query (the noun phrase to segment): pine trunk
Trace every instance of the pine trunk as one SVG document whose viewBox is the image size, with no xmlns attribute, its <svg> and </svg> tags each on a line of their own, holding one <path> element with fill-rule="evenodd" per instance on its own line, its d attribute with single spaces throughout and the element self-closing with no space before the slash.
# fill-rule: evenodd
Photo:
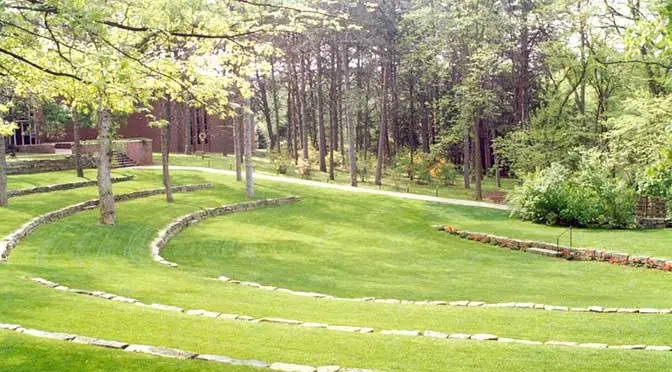
<svg viewBox="0 0 672 372">
<path fill-rule="evenodd" d="M 114 225 L 116 217 L 115 202 L 112 189 L 111 174 L 112 135 L 111 126 L 112 126 L 110 109 L 101 107 L 98 113 L 98 136 L 99 148 L 98 171 L 97 175 L 100 205 L 100 210 L 99 223 L 105 225 Z"/>
<path fill-rule="evenodd" d="M 246 174 L 245 178 L 246 182 L 246 196 L 250 199 L 254 197 L 254 169 L 252 157 L 252 145 L 254 133 L 253 125 L 251 115 L 246 112 L 243 112 L 244 138 L 244 150 Z M 249 100 L 245 100 L 245 109 L 249 108 Z"/>
<path fill-rule="evenodd" d="M 7 166 L 6 155 L 6 145 L 4 136 L 0 135 L 0 207 L 8 207 L 7 179 L 6 166 Z"/>
<path fill-rule="evenodd" d="M 469 137 L 470 130 L 469 126 L 465 124 L 464 128 L 463 141 L 463 165 L 464 189 L 470 189 L 470 160 L 471 162 L 470 155 L 470 135 Z"/>
<path fill-rule="evenodd" d="M 351 186 L 356 187 L 357 185 L 357 175 L 356 152 L 356 138 L 355 127 L 351 107 L 350 109 L 349 83 L 350 79 L 348 53 L 348 47 L 344 45 L 343 56 L 344 75 L 343 94 L 346 124 L 348 131 L 348 145 L 349 167 Z"/>
<path fill-rule="evenodd" d="M 264 116 L 267 125 L 267 129 L 269 138 L 269 150 L 273 151 L 276 145 L 275 141 L 275 137 L 273 131 L 273 127 L 271 115 L 271 111 L 269 105 L 267 94 L 266 83 L 260 76 L 257 70 L 256 75 L 257 81 L 259 85 L 259 90 L 262 108 L 262 112 Z"/>
<path fill-rule="evenodd" d="M 482 177 L 483 173 L 482 164 L 481 148 L 480 129 L 480 120 L 475 118 L 473 127 L 474 145 L 474 164 L 475 186 L 475 200 L 482 200 Z"/>
<path fill-rule="evenodd" d="M 72 149 L 75 161 L 76 176 L 83 179 L 84 175 L 81 159 L 81 139 L 80 130 L 79 113 L 76 107 L 74 105 L 71 109 L 72 114 L 73 130 L 73 145 Z"/>
<path fill-rule="evenodd" d="M 317 67 L 318 71 L 317 84 L 318 116 L 319 142 L 318 140 L 319 154 L 319 166 L 321 172 L 326 172 L 327 170 L 325 158 L 326 156 L 326 139 L 324 117 L 324 103 L 323 80 L 323 74 L 321 57 L 318 53 L 317 60 Z"/>
<path fill-rule="evenodd" d="M 162 168 L 163 182 L 165 190 L 166 200 L 168 203 L 172 203 L 173 199 L 171 183 L 169 171 L 169 158 L 172 115 L 172 103 L 170 97 L 168 97 L 165 103 L 166 107 L 165 109 L 166 125 L 162 129 L 161 145 L 162 159 Z"/>
<path fill-rule="evenodd" d="M 235 158 L 236 178 L 237 181 L 242 181 L 241 162 L 241 157 L 240 134 L 241 117 L 240 115 L 234 119 L 233 124 L 233 131 L 234 153 Z"/>
<path fill-rule="evenodd" d="M 386 154 L 387 130 L 387 75 L 387 66 L 383 66 L 382 71 L 382 88 L 380 100 L 380 130 L 378 144 L 378 156 L 375 177 L 375 184 L 380 186 L 382 183 L 382 169 Z"/>
</svg>

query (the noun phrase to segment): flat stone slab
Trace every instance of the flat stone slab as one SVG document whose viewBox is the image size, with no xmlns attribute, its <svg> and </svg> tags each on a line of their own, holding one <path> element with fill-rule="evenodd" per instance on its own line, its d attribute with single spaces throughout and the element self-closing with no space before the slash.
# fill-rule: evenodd
<svg viewBox="0 0 672 372">
<path fill-rule="evenodd" d="M 448 303 L 450 304 L 448 305 L 453 306 L 468 306 L 469 302 L 470 301 L 452 301 Z"/>
<path fill-rule="evenodd" d="M 311 366 L 283 363 L 272 363 L 269 368 L 273 370 L 288 372 L 316 372 L 316 368 Z"/>
<path fill-rule="evenodd" d="M 319 323 L 309 322 L 305 322 L 301 324 L 302 327 L 309 328 L 327 328 L 328 326 L 328 324 Z"/>
<path fill-rule="evenodd" d="M 512 342 L 516 343 L 528 345 L 542 345 L 543 343 L 539 341 L 526 340 L 514 339 L 514 341 Z M 500 340 L 499 338 L 498 341 Z"/>
<path fill-rule="evenodd" d="M 53 332 L 49 332 L 33 329 L 18 328 L 17 330 L 22 333 L 25 334 L 43 338 L 53 339 L 67 341 L 74 339 L 77 335 L 70 334 Z"/>
<path fill-rule="evenodd" d="M 130 352 L 143 353 L 152 355 L 165 357 L 179 359 L 190 359 L 194 358 L 197 354 L 183 350 L 166 348 L 162 347 L 157 347 L 146 345 L 138 345 L 132 344 L 127 347 L 123 350 Z"/>
<path fill-rule="evenodd" d="M 359 327 L 345 326 L 333 326 L 331 325 L 327 327 L 327 329 L 335 331 L 345 332 L 356 333 L 360 332 L 363 329 Z"/>
<path fill-rule="evenodd" d="M 0 329 L 11 330 L 15 330 L 19 328 L 21 328 L 21 326 L 16 324 L 12 324 L 0 323 Z"/>
<path fill-rule="evenodd" d="M 58 286 L 58 284 L 47 280 L 42 278 L 32 278 L 33 281 L 45 286 L 53 288 Z"/>
<path fill-rule="evenodd" d="M 472 336 L 469 334 L 460 333 L 456 333 L 454 334 L 450 334 L 449 337 L 451 339 L 468 339 Z"/>
<path fill-rule="evenodd" d="M 536 254 L 549 257 L 559 257 L 561 254 L 561 252 L 553 250 L 546 249 L 540 248 L 527 248 L 527 252 L 529 253 Z"/>
<path fill-rule="evenodd" d="M 113 301 L 125 303 L 132 303 L 130 304 L 137 302 L 137 300 L 131 298 L 120 296 L 116 296 L 110 299 Z"/>
<path fill-rule="evenodd" d="M 114 349 L 122 349 L 126 348 L 129 344 L 121 342 L 105 340 L 88 337 L 82 336 L 76 336 L 71 342 L 77 343 L 86 344 L 94 346 L 104 347 Z"/>
<path fill-rule="evenodd" d="M 642 350 L 646 348 L 646 345 L 640 344 L 642 345 L 609 345 L 609 349 L 615 349 L 634 350 Z"/>
<path fill-rule="evenodd" d="M 322 366 L 317 368 L 317 372 L 337 372 L 341 371 L 341 367 L 336 365 L 332 365 L 328 366 Z"/>
<path fill-rule="evenodd" d="M 420 336 L 420 332 L 419 331 L 411 330 L 384 330 L 380 331 L 380 334 L 385 335 L 389 335 L 408 336 Z"/>
<path fill-rule="evenodd" d="M 659 351 L 672 351 L 672 347 L 668 346 L 661 346 L 651 345 L 647 345 L 645 348 L 645 350 Z"/>
<path fill-rule="evenodd" d="M 490 340 L 491 341 L 497 340 L 497 336 L 496 335 L 488 334 L 474 334 L 469 338 L 473 340 L 486 341 Z"/>
<path fill-rule="evenodd" d="M 203 354 L 199 354 L 194 357 L 194 359 L 195 359 L 214 362 L 228 364 L 240 364 L 241 361 L 231 358 L 227 356 L 215 355 Z"/>
<path fill-rule="evenodd" d="M 423 335 L 427 337 L 442 338 L 448 338 L 449 335 L 445 333 L 428 330 L 427 330 L 423 332 Z"/>
<path fill-rule="evenodd" d="M 256 322 L 261 323 L 268 322 L 266 323 L 271 323 L 289 325 L 301 325 L 302 323 L 301 321 L 288 319 L 278 318 L 262 318 L 255 321 Z"/>
<path fill-rule="evenodd" d="M 558 341 L 549 341 L 545 342 L 546 345 L 557 346 L 574 347 L 578 346 L 578 343 L 574 342 Z"/>
<path fill-rule="evenodd" d="M 578 345 L 579 347 L 588 348 L 600 349 L 604 349 L 608 348 L 608 345 L 607 344 L 597 343 L 582 343 Z"/>
<path fill-rule="evenodd" d="M 211 318 L 215 318 L 221 315 L 220 313 L 208 311 L 200 309 L 198 310 L 189 310 L 185 313 L 188 315 L 197 316 L 202 316 Z"/>
<path fill-rule="evenodd" d="M 230 320 L 235 320 L 239 318 L 241 316 L 237 314 L 219 314 L 216 318 Z"/>
<path fill-rule="evenodd" d="M 166 311 L 179 312 L 184 312 L 184 309 L 174 306 L 159 304 L 152 304 L 149 306 L 155 309 Z"/>
</svg>

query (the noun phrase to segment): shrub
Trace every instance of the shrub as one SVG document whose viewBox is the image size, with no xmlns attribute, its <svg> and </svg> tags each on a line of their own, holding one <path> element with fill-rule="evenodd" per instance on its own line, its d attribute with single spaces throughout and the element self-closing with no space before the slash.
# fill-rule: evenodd
<svg viewBox="0 0 672 372">
<path fill-rule="evenodd" d="M 301 158 L 298 162 L 296 168 L 296 170 L 297 174 L 301 176 L 301 178 L 310 178 L 311 175 L 313 170 L 311 162 L 309 160 L 305 160 Z"/>
<path fill-rule="evenodd" d="M 431 176 L 442 179 L 445 185 L 454 185 L 457 172 L 454 164 L 446 160 L 441 159 L 431 168 L 430 172 Z"/>
<path fill-rule="evenodd" d="M 613 176 L 605 169 L 597 156 L 590 154 L 584 154 L 577 171 L 573 172 L 557 163 L 532 175 L 523 185 L 510 193 L 507 201 L 513 208 L 512 214 L 526 220 L 542 223 L 581 226 L 594 225 L 608 227 L 627 227 L 634 222 L 634 208 L 636 200 L 634 189 L 621 180 Z"/>
<path fill-rule="evenodd" d="M 287 158 L 285 154 L 280 153 L 280 154 L 274 152 L 270 154 L 269 159 L 278 174 L 287 174 L 288 170 L 289 170 L 290 162 Z"/>
</svg>

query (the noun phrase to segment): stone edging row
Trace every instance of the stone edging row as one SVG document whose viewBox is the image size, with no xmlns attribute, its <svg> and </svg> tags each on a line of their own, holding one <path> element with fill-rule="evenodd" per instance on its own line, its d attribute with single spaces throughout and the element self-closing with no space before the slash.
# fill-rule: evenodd
<svg viewBox="0 0 672 372">
<path fill-rule="evenodd" d="M 672 271 L 672 260 L 664 258 L 660 258 L 617 252 L 608 251 L 599 249 L 566 247 L 544 242 L 514 239 L 484 233 L 461 230 L 449 225 L 434 226 L 437 230 L 466 239 L 496 246 L 552 257 L 559 257 L 571 260 L 599 261 L 622 265 L 627 265 L 667 271 Z"/>
<path fill-rule="evenodd" d="M 6 260 L 13 249 L 26 237 L 31 234 L 42 225 L 56 221 L 82 211 L 94 208 L 99 205 L 99 199 L 93 199 L 65 207 L 36 217 L 29 221 L 7 236 L 0 240 L 0 263 Z M 165 188 L 146 190 L 116 195 L 114 197 L 117 202 L 165 194 Z M 175 186 L 171 188 L 173 192 L 189 192 L 213 188 L 212 184 L 190 184 L 192 185 Z"/>
<path fill-rule="evenodd" d="M 168 242 L 171 239 L 191 224 L 195 224 L 205 219 L 231 213 L 241 212 L 272 205 L 278 205 L 291 204 L 298 201 L 300 197 L 294 196 L 273 199 L 269 199 L 240 203 L 205 209 L 185 215 L 176 219 L 159 232 L 157 238 L 152 241 L 150 248 L 153 259 L 159 263 L 177 268 L 178 264 L 166 260 L 160 255 L 162 250 Z"/>
<path fill-rule="evenodd" d="M 52 332 L 34 329 L 24 328 L 17 324 L 0 323 L 0 330 L 13 331 L 27 335 L 48 339 L 64 341 L 112 349 L 122 350 L 128 352 L 142 353 L 160 357 L 188 360 L 198 360 L 214 362 L 231 365 L 240 365 L 261 368 L 267 368 L 271 370 L 290 372 L 374 372 L 376 371 L 363 369 L 343 368 L 339 366 L 327 366 L 317 367 L 279 362 L 265 362 L 257 360 L 240 360 L 221 355 L 201 354 L 183 350 L 157 346 L 134 344 L 118 341 L 113 341 L 78 335 L 75 334 Z"/>
<path fill-rule="evenodd" d="M 271 286 L 263 285 L 259 283 L 232 279 L 226 276 L 222 275 L 217 280 L 229 283 L 266 290 L 286 293 L 291 295 L 321 299 L 344 301 L 410 305 L 435 306 L 469 307 L 494 308 L 510 308 L 572 312 L 612 313 L 649 314 L 672 314 L 672 309 L 668 308 L 663 309 L 653 308 L 620 308 L 596 306 L 582 307 L 574 307 L 532 303 L 513 302 L 501 303 L 489 303 L 482 301 L 475 301 L 463 300 L 455 301 L 425 300 L 421 301 L 392 299 L 381 299 L 373 297 L 349 298 L 337 297 L 325 294 L 313 292 L 297 291 Z"/>
<path fill-rule="evenodd" d="M 429 330 L 422 331 L 416 330 L 375 330 L 369 327 L 334 325 L 296 320 L 270 317 L 256 319 L 248 315 L 226 314 L 199 309 L 195 310 L 186 310 L 180 307 L 161 304 L 145 304 L 135 299 L 99 291 L 92 291 L 70 288 L 42 278 L 32 278 L 33 281 L 47 287 L 57 290 L 96 297 L 103 299 L 166 311 L 181 313 L 191 316 L 198 316 L 228 320 L 243 321 L 257 323 L 268 323 L 307 328 L 319 328 L 333 331 L 364 334 L 374 334 L 393 336 L 420 336 L 436 338 L 460 340 L 487 341 L 495 341 L 505 343 L 517 343 L 531 345 L 562 346 L 601 349 L 672 351 L 672 346 L 652 345 L 612 345 L 600 343 L 582 343 L 567 341 L 539 341 L 499 337 L 495 335 L 483 333 L 478 334 L 456 333 L 446 333 Z"/>
<path fill-rule="evenodd" d="M 40 186 L 10 191 L 8 193 L 8 198 L 40 193 L 47 193 L 57 191 L 61 191 L 93 186 L 97 186 L 98 182 L 94 180 L 90 181 L 84 181 L 78 182 L 57 184 L 44 186 Z M 129 176 L 115 177 L 111 179 L 112 183 L 116 183 L 130 181 L 134 179 L 134 174 Z"/>
</svg>

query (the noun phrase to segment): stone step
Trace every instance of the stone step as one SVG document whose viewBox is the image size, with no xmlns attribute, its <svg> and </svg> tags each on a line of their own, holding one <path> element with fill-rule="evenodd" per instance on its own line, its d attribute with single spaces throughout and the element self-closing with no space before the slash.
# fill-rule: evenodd
<svg viewBox="0 0 672 372">
<path fill-rule="evenodd" d="M 558 251 L 540 248 L 527 248 L 527 252 L 544 256 L 554 257 L 558 257 L 562 254 Z"/>
</svg>

